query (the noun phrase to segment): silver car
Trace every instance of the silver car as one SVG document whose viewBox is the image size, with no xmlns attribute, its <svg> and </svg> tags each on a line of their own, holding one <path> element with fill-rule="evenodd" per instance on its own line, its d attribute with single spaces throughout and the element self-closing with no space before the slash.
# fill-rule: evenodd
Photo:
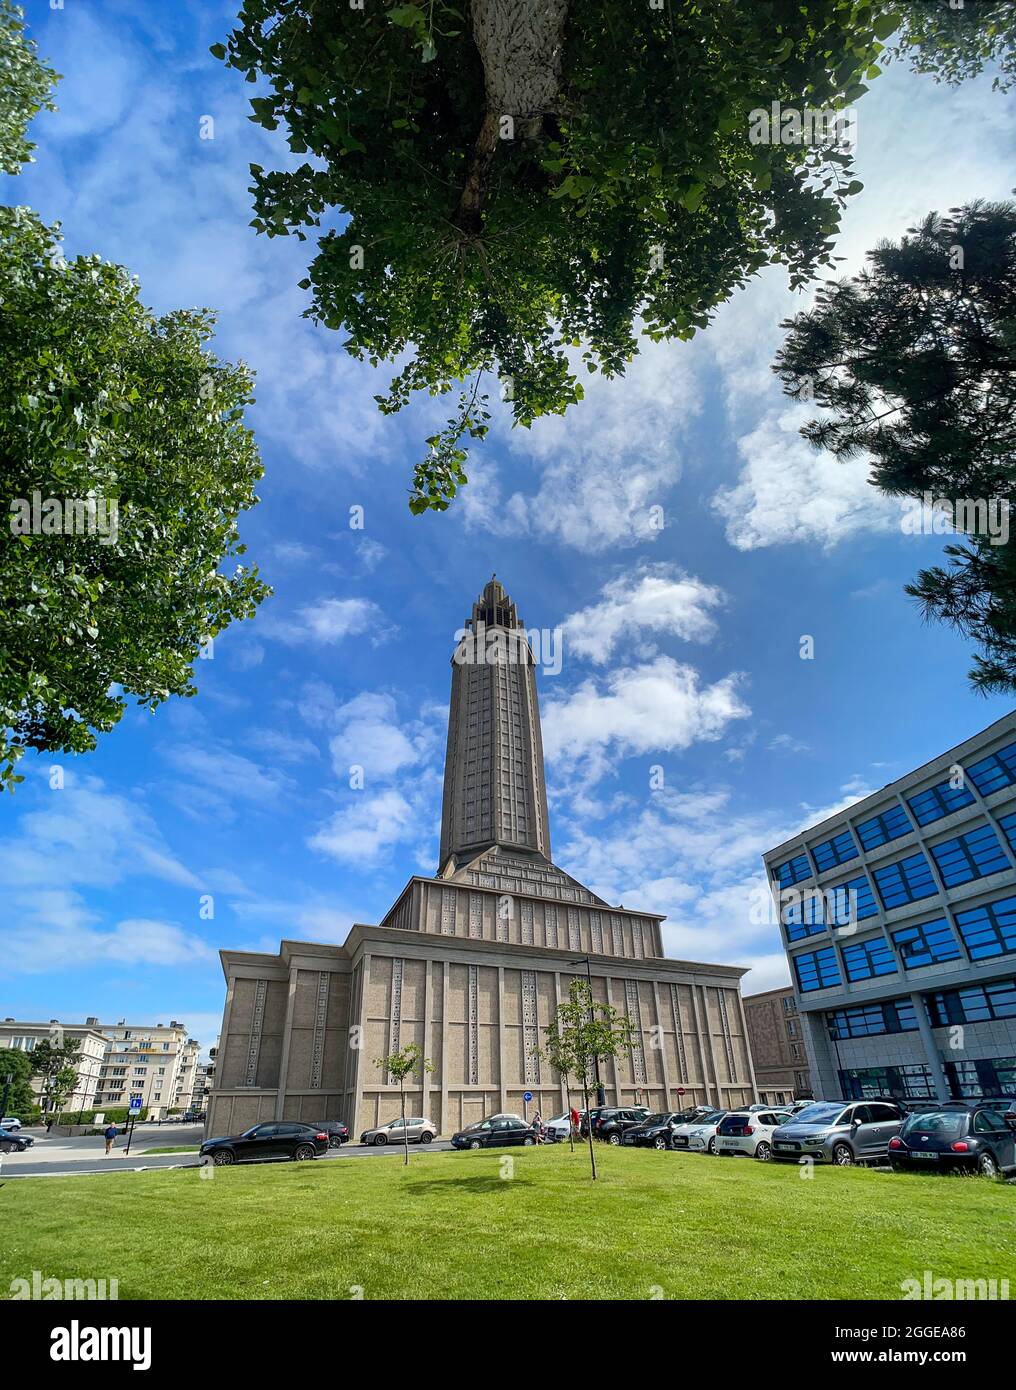
<svg viewBox="0 0 1016 1390">
<path fill-rule="evenodd" d="M 804 1158 L 844 1166 L 887 1159 L 889 1141 L 899 1133 L 907 1114 L 898 1103 L 887 1101 L 845 1102 L 817 1102 L 807 1107 L 773 1133 L 772 1156 L 773 1160 L 798 1161 Z"/>
<path fill-rule="evenodd" d="M 361 1134 L 359 1142 L 366 1145 L 384 1146 L 389 1143 L 397 1144 L 406 1142 L 407 1136 L 409 1142 L 429 1143 L 437 1136 L 437 1128 L 432 1120 L 422 1117 L 410 1117 L 405 1122 L 405 1127 L 401 1118 L 396 1119 L 379 1126 L 366 1130 Z"/>
</svg>

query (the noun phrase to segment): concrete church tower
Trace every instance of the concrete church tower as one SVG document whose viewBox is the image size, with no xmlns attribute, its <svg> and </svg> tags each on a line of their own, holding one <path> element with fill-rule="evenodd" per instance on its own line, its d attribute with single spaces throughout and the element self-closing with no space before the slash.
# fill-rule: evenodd
<svg viewBox="0 0 1016 1390">
<path fill-rule="evenodd" d="M 603 1068 L 607 1103 L 672 1111 L 703 1102 L 732 1110 L 757 1098 L 740 989 L 743 967 L 666 959 L 659 912 L 610 903 L 552 862 L 534 659 L 514 603 L 493 576 L 455 639 L 439 869 L 434 876 L 413 873 L 379 923 L 355 923 L 342 944 L 283 939 L 277 952 L 221 951 L 227 994 L 209 1120 L 212 1133 L 234 1134 L 258 1122 L 347 1120 L 354 1133 L 399 1115 L 400 1087 L 377 1063 L 414 1042 L 433 1065 L 407 1084 L 409 1115 L 429 1117 L 443 1134 L 496 1112 L 523 1113 L 531 1102 L 548 1115 L 563 1112 L 570 1100 L 567 1085 L 541 1054 L 545 1031 L 576 978 L 590 981 L 594 998 L 622 1012 L 632 1024 L 632 1045 Z"/>
<path fill-rule="evenodd" d="M 445 770 L 439 871 L 446 875 L 484 849 L 497 846 L 551 859 L 549 826 L 535 664 L 516 606 L 493 575 L 473 607 L 453 656 L 449 726 Z"/>
</svg>

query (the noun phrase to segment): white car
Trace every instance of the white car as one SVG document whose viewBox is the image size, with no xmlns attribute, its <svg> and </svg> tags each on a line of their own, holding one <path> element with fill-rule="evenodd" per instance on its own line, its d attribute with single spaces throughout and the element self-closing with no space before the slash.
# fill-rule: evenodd
<svg viewBox="0 0 1016 1390">
<path fill-rule="evenodd" d="M 549 1142 L 560 1142 L 568 1139 L 571 1128 L 570 1114 L 566 1112 L 562 1115 L 543 1121 L 544 1137 Z"/>
<path fill-rule="evenodd" d="M 724 1111 L 719 1111 L 677 1128 L 674 1132 L 672 1140 L 672 1148 L 685 1151 L 715 1153 L 715 1138 L 718 1126 L 727 1113 Z"/>
<path fill-rule="evenodd" d="M 772 1135 L 777 1127 L 793 1118 L 789 1112 L 780 1110 L 761 1110 L 752 1112 L 742 1111 L 729 1113 L 719 1125 L 715 1143 L 715 1151 L 722 1156 L 746 1155 L 764 1161 L 769 1161 L 772 1156 Z"/>
<path fill-rule="evenodd" d="M 0 1127 L 12 1133 L 17 1133 L 23 1127 L 20 1119 L 13 1117 L 3 1117 L 0 1121 Z"/>
</svg>

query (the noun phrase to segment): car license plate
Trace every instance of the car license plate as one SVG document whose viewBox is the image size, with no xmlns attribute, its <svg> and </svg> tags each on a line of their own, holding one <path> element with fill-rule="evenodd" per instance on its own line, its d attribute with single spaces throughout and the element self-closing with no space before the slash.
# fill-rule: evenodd
<svg viewBox="0 0 1016 1390">
<path fill-rule="evenodd" d="M 632 1145 L 636 1142 L 633 1137 L 626 1135 L 622 1135 L 622 1143 L 628 1145 Z"/>
<path fill-rule="evenodd" d="M 779 1151 L 792 1152 L 797 1152 L 797 1145 L 783 1142 L 777 1142 L 774 1147 Z"/>
<path fill-rule="evenodd" d="M 737 1148 L 738 1146 L 736 1139 L 725 1138 L 720 1140 L 719 1143 L 720 1147 L 725 1148 Z"/>
<path fill-rule="evenodd" d="M 938 1152 L 929 1152 L 917 1150 L 911 1150 L 908 1157 L 924 1160 L 938 1161 L 939 1156 Z"/>
<path fill-rule="evenodd" d="M 679 1146 L 687 1146 L 689 1141 L 687 1136 L 675 1136 L 673 1142 Z"/>
</svg>

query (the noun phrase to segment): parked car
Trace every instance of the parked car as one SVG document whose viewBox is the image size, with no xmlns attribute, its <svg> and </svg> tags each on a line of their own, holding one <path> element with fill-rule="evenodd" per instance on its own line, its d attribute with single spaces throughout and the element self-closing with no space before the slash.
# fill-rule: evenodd
<svg viewBox="0 0 1016 1390">
<path fill-rule="evenodd" d="M 669 1149 L 671 1145 L 671 1136 L 674 1129 L 680 1122 L 681 1112 L 663 1112 L 647 1116 L 641 1123 L 627 1128 L 622 1135 L 622 1144 L 632 1146 L 646 1146 L 661 1150 Z"/>
<path fill-rule="evenodd" d="M 0 1128 L 7 1130 L 9 1132 L 18 1132 L 22 1128 L 22 1124 L 19 1118 L 11 1116 L 0 1118 Z"/>
<path fill-rule="evenodd" d="M 350 1134 L 348 1126 L 341 1122 L 327 1122 L 320 1126 L 328 1135 L 329 1147 L 340 1148 L 342 1144 L 349 1142 Z"/>
<path fill-rule="evenodd" d="M 570 1111 L 543 1122 L 544 1137 L 547 1142 L 560 1142 L 568 1139 L 571 1129 Z"/>
<path fill-rule="evenodd" d="M 794 1115 L 817 1103 L 823 1103 L 813 1100 L 796 1100 L 784 1105 L 780 1105 L 779 1109 L 787 1111 Z"/>
<path fill-rule="evenodd" d="M 786 1111 L 760 1109 L 755 1111 L 729 1113 L 719 1124 L 716 1135 L 715 1150 L 720 1156 L 734 1156 L 741 1154 L 753 1157 L 761 1161 L 769 1161 L 772 1156 L 772 1140 L 779 1127 L 792 1119 L 791 1114 Z"/>
<path fill-rule="evenodd" d="M 626 1130 L 642 1123 L 649 1117 L 649 1111 L 646 1107 L 604 1108 L 599 1111 L 593 1123 L 593 1138 L 615 1145 L 620 1145 L 623 1135 Z"/>
<path fill-rule="evenodd" d="M 716 1123 L 725 1115 L 725 1111 L 709 1108 L 697 1108 L 685 1119 L 673 1127 L 671 1135 L 671 1149 L 687 1149 L 689 1136 L 692 1130 L 696 1129 L 712 1121 Z"/>
<path fill-rule="evenodd" d="M 22 1136 L 16 1131 L 0 1127 L 0 1152 L 5 1153 L 25 1151 L 30 1146 L 26 1137 Z"/>
<path fill-rule="evenodd" d="M 284 1159 L 303 1160 L 313 1159 L 325 1153 L 328 1146 L 328 1135 L 318 1127 L 294 1122 L 266 1122 L 254 1126 L 240 1135 L 208 1139 L 201 1144 L 199 1154 L 207 1157 L 217 1166 L 240 1162 Z"/>
<path fill-rule="evenodd" d="M 799 1161 L 802 1157 L 843 1166 L 885 1159 L 889 1143 L 900 1131 L 907 1114 L 896 1101 L 820 1102 L 806 1108 L 792 1118 L 772 1141 L 774 1160 Z"/>
<path fill-rule="evenodd" d="M 193 1110 L 188 1110 L 181 1116 L 181 1122 L 186 1123 L 203 1123 L 206 1118 L 205 1112 Z"/>
<path fill-rule="evenodd" d="M 437 1136 L 437 1128 L 433 1121 L 424 1117 L 409 1117 L 404 1124 L 401 1117 L 374 1128 L 363 1131 L 359 1139 L 360 1144 L 380 1146 L 390 1143 L 405 1143 L 407 1136 L 409 1142 L 429 1143 Z"/>
<path fill-rule="evenodd" d="M 536 1144 L 536 1135 L 533 1126 L 517 1116 L 497 1115 L 475 1123 L 452 1135 L 451 1142 L 456 1149 L 474 1149 L 520 1145 L 529 1146 Z"/>
<path fill-rule="evenodd" d="M 680 1141 L 681 1136 L 675 1135 L 674 1148 L 682 1148 L 690 1152 L 702 1152 L 715 1156 L 718 1129 L 728 1112 L 720 1111 L 708 1116 L 699 1123 L 689 1127 L 685 1135 L 683 1145 Z"/>
<path fill-rule="evenodd" d="M 988 1178 L 1016 1172 L 1016 1112 L 1003 1110 L 1005 1102 L 976 1101 L 966 1105 L 956 1104 L 908 1116 L 899 1134 L 888 1141 L 888 1157 L 893 1170 L 909 1169 L 976 1172 Z"/>
</svg>

